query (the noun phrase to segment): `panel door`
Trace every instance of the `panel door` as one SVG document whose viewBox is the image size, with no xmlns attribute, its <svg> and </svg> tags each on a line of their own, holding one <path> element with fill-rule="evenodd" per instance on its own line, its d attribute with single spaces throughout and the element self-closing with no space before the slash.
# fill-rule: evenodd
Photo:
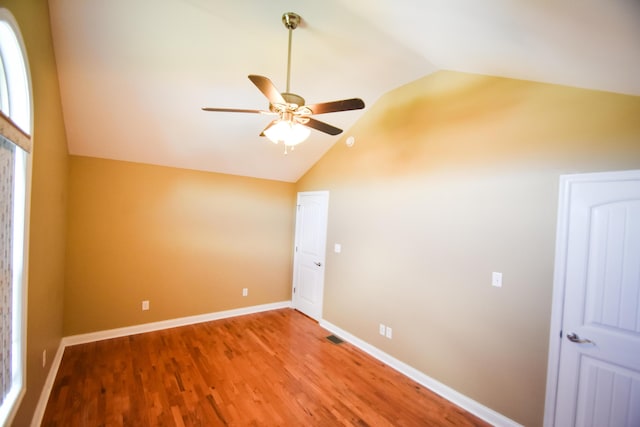
<svg viewBox="0 0 640 427">
<path fill-rule="evenodd" d="M 328 204 L 329 192 L 308 192 L 298 194 L 295 241 L 293 291 L 293 307 L 318 321 L 321 317 L 324 288 L 324 279 Z"/>
<path fill-rule="evenodd" d="M 557 390 L 555 426 L 581 426 L 640 427 L 640 181 L 640 172 L 634 177 L 626 173 L 621 180 L 606 174 L 591 174 L 597 179 L 573 182 L 568 193 L 565 285 Z"/>
</svg>

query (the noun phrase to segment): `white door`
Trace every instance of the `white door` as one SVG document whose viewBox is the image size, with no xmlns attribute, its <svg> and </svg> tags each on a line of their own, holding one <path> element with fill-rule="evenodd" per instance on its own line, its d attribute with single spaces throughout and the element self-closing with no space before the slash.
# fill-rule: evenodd
<svg viewBox="0 0 640 427">
<path fill-rule="evenodd" d="M 554 308 L 551 333 L 547 405 L 545 424 L 561 427 L 576 426 L 639 427 L 640 421 L 640 171 L 629 171 L 567 176 L 561 178 L 561 196 L 560 200 L 554 293 Z"/>
<path fill-rule="evenodd" d="M 311 317 L 317 320 L 321 320 L 323 296 L 327 223 L 329 193 L 325 191 L 319 192 L 303 192 L 298 194 L 297 204 L 293 284 L 293 307 Z"/>
</svg>

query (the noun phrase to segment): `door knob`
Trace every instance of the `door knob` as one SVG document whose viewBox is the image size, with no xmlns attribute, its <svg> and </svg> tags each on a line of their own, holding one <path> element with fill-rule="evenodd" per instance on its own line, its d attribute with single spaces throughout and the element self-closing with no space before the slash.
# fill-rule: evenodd
<svg viewBox="0 0 640 427">
<path fill-rule="evenodd" d="M 568 333 L 567 337 L 571 342 L 581 344 L 595 344 L 596 343 L 588 339 L 583 339 L 579 337 L 576 333 Z"/>
<path fill-rule="evenodd" d="M 322 265 L 321 262 L 314 262 L 315 265 L 319 267 Z"/>
</svg>

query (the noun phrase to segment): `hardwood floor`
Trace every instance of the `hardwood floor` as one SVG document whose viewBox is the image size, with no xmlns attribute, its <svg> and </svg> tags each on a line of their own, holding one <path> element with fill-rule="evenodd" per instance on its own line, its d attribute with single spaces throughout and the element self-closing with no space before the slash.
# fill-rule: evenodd
<svg viewBox="0 0 640 427">
<path fill-rule="evenodd" d="M 329 426 L 343 425 L 364 426 L 488 426 L 485 423 L 347 343 L 335 344 L 326 339 L 329 333 L 312 320 L 294 310 L 285 309 L 73 346 L 66 348 L 43 419 L 43 426 Z"/>
</svg>

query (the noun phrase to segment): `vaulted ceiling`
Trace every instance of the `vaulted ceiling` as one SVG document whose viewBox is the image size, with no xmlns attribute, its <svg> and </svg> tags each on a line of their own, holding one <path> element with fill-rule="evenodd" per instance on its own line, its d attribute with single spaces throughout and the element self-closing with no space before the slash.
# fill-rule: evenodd
<svg viewBox="0 0 640 427">
<path fill-rule="evenodd" d="M 349 136 L 349 128 L 366 110 L 332 113 L 317 117 L 346 131 L 334 137 L 313 130 L 310 139 L 285 156 L 281 147 L 258 135 L 272 118 L 263 115 L 202 112 L 201 107 L 268 109 L 268 102 L 247 77 L 250 73 L 269 77 L 280 91 L 285 90 L 288 33 L 281 21 L 282 13 L 292 11 L 302 16 L 302 24 L 293 33 L 291 91 L 303 96 L 308 104 L 360 96 L 370 107 L 380 96 L 394 88 L 441 69 L 525 79 L 636 95 L 640 95 L 640 3 L 636 0 L 448 0 L 268 0 L 49 0 L 53 35 L 69 149 L 74 154 L 295 182 L 334 144 Z"/>
</svg>

